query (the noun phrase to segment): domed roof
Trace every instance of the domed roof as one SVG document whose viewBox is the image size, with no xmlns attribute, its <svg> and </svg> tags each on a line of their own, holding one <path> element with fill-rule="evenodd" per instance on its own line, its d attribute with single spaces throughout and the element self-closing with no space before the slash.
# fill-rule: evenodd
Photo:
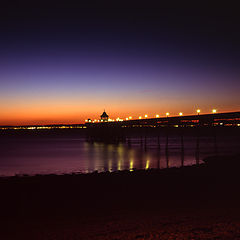
<svg viewBox="0 0 240 240">
<path fill-rule="evenodd" d="M 108 118 L 109 117 L 105 111 L 105 109 L 101 116 L 101 118 Z"/>
</svg>

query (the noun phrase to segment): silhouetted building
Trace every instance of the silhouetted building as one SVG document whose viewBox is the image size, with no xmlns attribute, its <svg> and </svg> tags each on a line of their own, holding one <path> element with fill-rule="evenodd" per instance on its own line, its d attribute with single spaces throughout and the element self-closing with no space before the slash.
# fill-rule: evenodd
<svg viewBox="0 0 240 240">
<path fill-rule="evenodd" d="M 101 117 L 101 121 L 108 121 L 109 116 L 107 114 L 105 111 L 104 109 L 104 111 L 100 117 Z"/>
</svg>

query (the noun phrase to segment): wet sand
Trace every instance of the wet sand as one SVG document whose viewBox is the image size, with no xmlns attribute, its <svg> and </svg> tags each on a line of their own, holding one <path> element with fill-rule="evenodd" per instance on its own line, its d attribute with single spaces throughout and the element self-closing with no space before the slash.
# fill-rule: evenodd
<svg viewBox="0 0 240 240">
<path fill-rule="evenodd" d="M 4 178 L 0 178 L 1 196 L 0 204 L 1 210 L 1 224 L 0 235 L 1 239 L 112 239 L 196 239 L 240 239 L 240 194 L 239 190 L 240 180 L 238 165 L 232 166 L 216 167 L 216 165 L 207 164 L 197 166 L 158 170 L 149 170 L 125 171 L 110 173 L 99 173 L 72 175 L 62 175 L 28 176 Z"/>
</svg>

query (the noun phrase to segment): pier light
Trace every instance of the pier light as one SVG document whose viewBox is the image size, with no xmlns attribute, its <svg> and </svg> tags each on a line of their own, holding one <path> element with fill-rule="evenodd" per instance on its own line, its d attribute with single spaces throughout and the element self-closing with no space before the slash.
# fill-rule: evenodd
<svg viewBox="0 0 240 240">
<path fill-rule="evenodd" d="M 88 122 L 87 118 L 85 121 L 86 122 Z"/>
<path fill-rule="evenodd" d="M 147 116 L 149 115 L 145 114 L 145 118 L 149 117 Z"/>
<path fill-rule="evenodd" d="M 199 115 L 201 111 L 202 110 L 198 109 L 196 111 Z"/>
<path fill-rule="evenodd" d="M 169 116 L 169 112 L 167 112 L 166 114 L 167 118 Z"/>
<path fill-rule="evenodd" d="M 159 118 L 159 114 L 156 114 L 156 118 Z"/>
<path fill-rule="evenodd" d="M 212 109 L 212 112 L 213 114 L 217 112 L 217 110 L 216 109 Z"/>
<path fill-rule="evenodd" d="M 182 116 L 184 114 L 181 112 L 180 111 L 179 116 Z"/>
<path fill-rule="evenodd" d="M 140 117 L 139 115 L 139 119 L 142 119 L 141 115 Z"/>
<path fill-rule="evenodd" d="M 125 119 L 128 120 L 128 118 Z"/>
<path fill-rule="evenodd" d="M 129 120 L 133 119 L 132 118 L 132 116 L 129 116 Z"/>
</svg>

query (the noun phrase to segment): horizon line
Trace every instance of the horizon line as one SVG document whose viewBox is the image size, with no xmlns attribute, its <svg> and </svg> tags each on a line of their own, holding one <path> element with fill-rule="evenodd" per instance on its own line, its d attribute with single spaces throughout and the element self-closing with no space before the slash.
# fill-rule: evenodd
<svg viewBox="0 0 240 240">
<path fill-rule="evenodd" d="M 180 115 L 182 116 L 176 115 L 168 116 L 150 117 L 139 119 L 140 118 L 125 120 L 126 119 L 122 120 L 125 122 L 134 121 L 138 121 L 146 119 L 159 119 L 174 118 L 179 117 L 196 116 L 214 115 L 216 115 L 229 113 L 240 113 L 240 110 L 237 111 L 223 112 L 212 113 L 194 114 Z M 15 125 L 0 125 L 1 128 L 6 127 L 30 127 L 53 126 L 75 126 L 73 125 L 81 126 L 81 125 L 83 126 L 87 123 L 85 122 L 83 123 L 59 123 L 53 124 L 55 123 L 45 124 L 33 124 Z M 114 121 L 112 122 L 116 122 L 118 121 Z M 99 123 L 101 123 L 100 121 Z"/>
</svg>

